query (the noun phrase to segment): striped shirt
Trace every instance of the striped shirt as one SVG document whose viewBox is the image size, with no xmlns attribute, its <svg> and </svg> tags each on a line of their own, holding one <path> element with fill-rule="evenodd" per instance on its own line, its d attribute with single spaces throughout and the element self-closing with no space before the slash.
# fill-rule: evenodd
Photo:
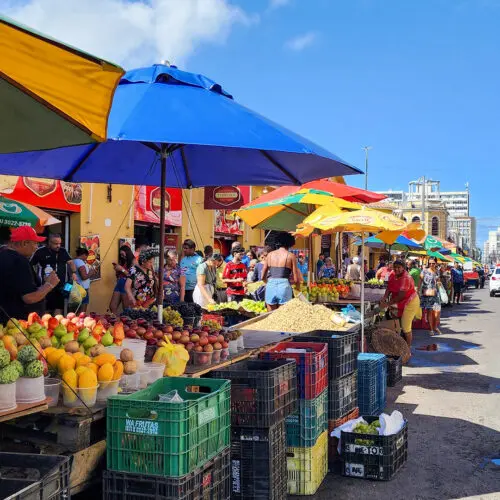
<svg viewBox="0 0 500 500">
<path fill-rule="evenodd" d="M 247 275 L 247 269 L 244 263 L 235 263 L 231 261 L 231 262 L 226 263 L 225 268 L 223 274 L 223 279 L 236 279 L 241 278 L 246 281 Z M 231 282 L 227 284 L 227 295 L 243 295 L 245 294 L 243 282 L 235 283 L 237 282 Z"/>
</svg>

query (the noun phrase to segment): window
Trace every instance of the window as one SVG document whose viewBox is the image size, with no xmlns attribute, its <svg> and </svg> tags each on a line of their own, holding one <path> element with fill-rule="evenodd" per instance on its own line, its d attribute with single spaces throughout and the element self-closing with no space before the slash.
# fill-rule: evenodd
<svg viewBox="0 0 500 500">
<path fill-rule="evenodd" d="M 415 216 L 412 218 L 412 222 L 415 223 L 419 223 L 420 221 L 420 217 L 416 216 Z"/>
<path fill-rule="evenodd" d="M 497 267 L 495 270 L 495 274 L 500 274 L 500 268 Z"/>
<path fill-rule="evenodd" d="M 438 217 L 432 217 L 431 226 L 431 232 L 432 236 L 438 236 L 439 234 L 439 221 Z"/>
</svg>

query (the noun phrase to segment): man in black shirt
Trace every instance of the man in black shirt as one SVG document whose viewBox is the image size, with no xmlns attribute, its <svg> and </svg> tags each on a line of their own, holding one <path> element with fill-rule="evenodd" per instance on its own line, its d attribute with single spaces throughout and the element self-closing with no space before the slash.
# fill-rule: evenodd
<svg viewBox="0 0 500 500">
<path fill-rule="evenodd" d="M 75 264 L 66 249 L 62 247 L 62 240 L 60 235 L 56 234 L 50 234 L 47 245 L 38 249 L 30 260 L 33 267 L 39 266 L 41 280 L 46 274 L 46 268 L 49 266 L 54 270 L 59 278 L 60 283 L 47 297 L 47 301 L 46 305 L 47 311 L 55 315 L 63 313 L 64 308 L 64 301 L 63 288 L 64 284 L 67 280 L 67 272 L 68 266 L 71 268 L 73 281 L 77 281 L 76 270 Z"/>
<path fill-rule="evenodd" d="M 30 263 L 29 259 L 36 250 L 38 242 L 46 239 L 38 236 L 32 227 L 23 226 L 12 230 L 10 243 L 0 251 L 0 323 L 5 324 L 10 317 L 18 319 L 26 319 L 31 312 L 38 312 L 41 316 L 44 312 L 45 297 L 60 281 L 55 271 L 48 276 L 46 282 L 42 286 Z"/>
</svg>

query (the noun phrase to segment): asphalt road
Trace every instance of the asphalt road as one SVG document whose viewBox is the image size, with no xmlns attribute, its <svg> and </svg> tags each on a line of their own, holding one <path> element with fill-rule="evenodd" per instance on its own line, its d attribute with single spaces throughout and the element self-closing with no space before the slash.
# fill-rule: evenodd
<svg viewBox="0 0 500 500">
<path fill-rule="evenodd" d="M 487 289 L 470 291 L 464 304 L 443 310 L 442 336 L 432 337 L 425 331 L 414 331 L 413 355 L 409 365 L 403 369 L 404 380 L 397 387 L 388 389 L 387 410 L 399 409 L 407 419 L 409 427 L 409 441 L 408 462 L 392 481 L 381 482 L 350 478 L 330 473 L 314 498 L 320 500 L 339 498 L 345 500 L 374 499 L 406 499 L 459 499 L 463 498 L 500 499 L 500 297 L 490 298 Z M 418 348 L 433 343 L 438 344 L 438 350 L 432 353 Z"/>
</svg>

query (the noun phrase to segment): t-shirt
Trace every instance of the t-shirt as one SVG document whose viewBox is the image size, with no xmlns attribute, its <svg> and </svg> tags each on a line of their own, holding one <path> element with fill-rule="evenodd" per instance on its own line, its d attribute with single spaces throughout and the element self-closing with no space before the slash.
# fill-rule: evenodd
<svg viewBox="0 0 500 500">
<path fill-rule="evenodd" d="M 206 262 L 202 262 L 197 268 L 196 272 L 197 276 L 201 275 L 205 275 L 205 285 L 209 285 L 215 287 L 217 279 L 217 271 L 213 266 L 209 266 Z"/>
<path fill-rule="evenodd" d="M 398 308 L 399 316 L 402 317 L 403 311 L 407 304 L 417 296 L 414 282 L 411 276 L 405 271 L 403 272 L 402 276 L 398 278 L 394 272 L 395 271 L 391 271 L 389 275 L 387 288 L 391 292 L 392 296 L 396 296 L 399 292 L 404 291 L 405 295 L 404 299 L 396 304 Z"/>
<path fill-rule="evenodd" d="M 420 279 L 421 271 L 417 268 L 412 268 L 409 272 L 410 276 L 413 278 L 414 282 L 416 288 L 418 288 L 420 284 Z"/>
<path fill-rule="evenodd" d="M 239 263 L 230 262 L 226 264 L 223 275 L 223 279 L 236 279 L 241 278 L 246 281 L 247 275 L 247 268 L 243 262 Z M 240 283 L 232 282 L 227 284 L 227 295 L 245 295 L 244 287 L 244 283 L 242 282 Z"/>
<path fill-rule="evenodd" d="M 361 279 L 361 266 L 358 264 L 351 264 L 347 267 L 346 278 L 348 280 L 356 281 Z"/>
<path fill-rule="evenodd" d="M 304 279 L 307 280 L 308 272 L 308 264 L 305 260 L 302 264 L 300 261 L 297 261 L 297 266 Z"/>
<path fill-rule="evenodd" d="M 192 256 L 186 256 L 181 259 L 180 264 L 181 269 L 182 273 L 186 276 L 186 284 L 185 289 L 189 291 L 194 290 L 197 283 L 197 270 L 198 266 L 203 262 L 203 258 L 196 254 Z"/>
<path fill-rule="evenodd" d="M 7 315 L 0 309 L 0 323 L 4 324 L 9 320 L 8 316 L 18 319 L 26 319 L 31 312 L 37 312 L 40 316 L 44 313 L 45 299 L 35 304 L 25 304 L 22 298 L 25 295 L 34 292 L 41 286 L 41 282 L 39 278 L 35 273 L 28 259 L 12 249 L 3 249 L 0 253 L 0 288 L 0 305 L 5 311 Z"/>
<path fill-rule="evenodd" d="M 216 287 L 219 289 L 225 289 L 227 288 L 227 284 L 223 281 L 223 274 L 226 264 L 224 261 L 217 269 L 217 274 Z"/>
<path fill-rule="evenodd" d="M 67 279 L 67 263 L 73 259 L 71 257 L 65 248 L 60 248 L 58 252 L 56 252 L 45 246 L 38 249 L 31 258 L 31 265 L 35 267 L 38 264 L 41 268 L 41 277 L 45 276 L 45 268 L 50 265 L 57 274 L 60 280 L 59 287 L 63 286 Z"/>
<path fill-rule="evenodd" d="M 451 272 L 452 274 L 452 282 L 455 284 L 463 284 L 464 280 L 463 273 L 461 269 L 457 269 L 453 268 Z"/>
<path fill-rule="evenodd" d="M 88 290 L 90 286 L 90 279 L 83 279 L 79 270 L 83 265 L 88 275 L 90 267 L 89 266 L 86 262 L 81 259 L 75 259 L 74 261 L 77 271 L 77 280 L 80 285 L 86 290 Z"/>
</svg>

